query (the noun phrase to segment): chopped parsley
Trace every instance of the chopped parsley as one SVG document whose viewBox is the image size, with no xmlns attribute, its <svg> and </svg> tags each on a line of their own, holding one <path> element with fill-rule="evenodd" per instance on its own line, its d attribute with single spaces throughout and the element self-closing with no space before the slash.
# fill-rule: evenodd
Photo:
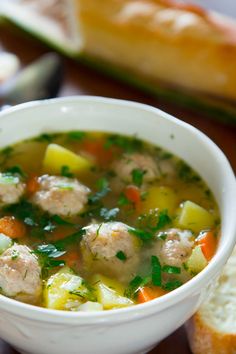
<svg viewBox="0 0 236 354">
<path fill-rule="evenodd" d="M 158 235 L 158 239 L 159 238 L 164 241 L 165 241 L 167 237 L 167 233 L 163 233 L 165 232 L 161 233 Z"/>
<path fill-rule="evenodd" d="M 126 297 L 133 298 L 136 296 L 139 288 L 143 283 L 143 279 L 142 277 L 137 275 L 135 278 L 133 278 L 126 289 L 124 294 Z"/>
<path fill-rule="evenodd" d="M 172 220 L 171 219 L 168 214 L 168 210 L 167 209 L 163 209 L 165 210 L 160 211 L 158 218 L 158 221 L 156 227 L 155 226 L 155 231 L 157 231 L 165 227 L 169 224 L 170 224 Z"/>
<path fill-rule="evenodd" d="M 152 281 L 153 285 L 157 286 L 161 286 L 162 282 L 161 267 L 160 261 L 159 261 L 158 257 L 154 256 L 151 256 L 152 275 Z"/>
<path fill-rule="evenodd" d="M 54 246 L 59 249 L 64 249 L 68 246 L 76 242 L 81 240 L 82 236 L 86 234 L 86 228 L 80 228 L 78 231 L 64 238 L 53 243 Z"/>
<path fill-rule="evenodd" d="M 119 260 L 124 261 L 128 258 L 127 257 L 126 254 L 122 251 L 121 250 L 117 252 L 116 256 Z"/>
<path fill-rule="evenodd" d="M 200 181 L 200 177 L 184 162 L 183 161 L 179 161 L 178 166 L 177 164 L 178 177 L 184 181 L 186 183 L 198 182 Z"/>
<path fill-rule="evenodd" d="M 169 291 L 173 290 L 181 286 L 182 284 L 183 283 L 179 280 L 173 280 L 169 281 L 162 286 L 163 289 Z"/>
<path fill-rule="evenodd" d="M 74 175 L 70 170 L 69 166 L 65 165 L 64 164 L 61 168 L 61 176 L 67 177 L 69 178 L 73 178 L 74 176 Z"/>
<path fill-rule="evenodd" d="M 103 198 L 111 191 L 108 180 L 106 178 L 102 178 L 97 181 L 98 190 L 99 191 L 94 194 L 90 195 L 88 199 L 88 204 L 91 205 L 98 203 Z"/>
<path fill-rule="evenodd" d="M 61 225 L 73 225 L 72 223 L 63 219 L 58 215 L 54 215 L 53 214 L 52 219 L 56 224 Z"/>
<path fill-rule="evenodd" d="M 9 167 L 3 172 L 9 174 L 13 174 L 14 176 L 14 174 L 18 175 L 22 177 L 27 177 L 27 174 L 23 171 L 19 165 L 15 165 L 11 167 Z"/>
<path fill-rule="evenodd" d="M 117 202 L 119 206 L 123 206 L 126 205 L 131 204 L 131 203 L 125 195 L 124 193 L 121 193 L 119 197 L 118 202 Z"/>
<path fill-rule="evenodd" d="M 67 135 L 68 139 L 70 140 L 79 141 L 85 138 L 86 134 L 85 132 L 81 131 L 70 131 L 72 132 L 68 132 Z"/>
<path fill-rule="evenodd" d="M 56 247 L 55 245 L 51 244 L 42 244 L 44 245 L 40 245 L 32 252 L 39 256 L 39 257 L 42 267 L 42 273 L 45 278 L 48 274 L 49 270 L 53 269 L 55 267 L 61 267 L 65 265 L 65 261 L 56 259 L 56 258 L 60 257 L 66 253 L 66 251 L 61 250 Z"/>
<path fill-rule="evenodd" d="M 180 274 L 181 272 L 181 268 L 179 267 L 167 265 L 164 265 L 162 268 L 162 272 L 164 272 L 170 274 Z"/>
<path fill-rule="evenodd" d="M 130 152 L 139 151 L 141 150 L 143 146 L 143 142 L 136 137 L 133 137 L 133 138 L 117 135 L 111 135 L 107 137 L 104 146 L 107 150 L 108 149 L 112 146 L 116 146 L 120 148 L 126 152 Z"/>
<path fill-rule="evenodd" d="M 133 169 L 132 172 L 132 181 L 136 186 L 140 187 L 142 185 L 143 181 L 143 176 L 144 176 L 146 172 L 145 170 L 137 169 Z"/>
<path fill-rule="evenodd" d="M 142 240 L 143 241 L 147 241 L 151 240 L 154 236 L 152 232 L 144 230 L 131 227 L 129 227 L 128 230 L 128 232 L 136 236 Z"/>
<path fill-rule="evenodd" d="M 85 289 L 79 289 L 68 292 L 71 294 L 87 300 L 87 301 L 96 302 L 97 300 L 96 296 L 93 293 L 93 292 L 88 289 L 84 288 Z"/>
<path fill-rule="evenodd" d="M 49 143 L 53 142 L 54 139 L 60 135 L 57 133 L 50 133 L 52 134 L 46 133 L 42 133 L 42 134 L 35 138 L 34 141 L 39 142 L 44 142 Z"/>
<path fill-rule="evenodd" d="M 11 251 L 11 258 L 12 260 L 16 260 L 19 256 L 20 255 L 18 250 L 14 249 Z"/>
</svg>

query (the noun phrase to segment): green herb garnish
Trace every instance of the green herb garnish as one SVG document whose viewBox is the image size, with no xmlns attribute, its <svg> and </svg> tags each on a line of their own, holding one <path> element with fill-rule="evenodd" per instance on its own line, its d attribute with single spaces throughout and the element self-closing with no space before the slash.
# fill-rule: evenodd
<svg viewBox="0 0 236 354">
<path fill-rule="evenodd" d="M 94 194 L 89 196 L 88 200 L 88 204 L 91 205 L 98 203 L 103 198 L 111 191 L 108 180 L 106 178 L 102 178 L 97 181 L 98 190 L 99 191 Z"/>
<path fill-rule="evenodd" d="M 131 152 L 138 151 L 142 149 L 143 145 L 142 141 L 135 137 L 131 138 L 118 135 L 111 135 L 107 137 L 104 147 L 107 149 L 111 147 L 112 146 L 116 146 L 120 148 L 126 152 Z"/>
<path fill-rule="evenodd" d="M 11 259 L 14 260 L 18 258 L 19 256 L 20 255 L 18 250 L 14 249 L 11 251 Z"/>
<path fill-rule="evenodd" d="M 165 265 L 162 267 L 162 271 L 169 274 L 180 274 L 181 272 L 181 268 L 179 267 L 167 265 Z"/>
<path fill-rule="evenodd" d="M 81 131 L 72 131 L 67 133 L 67 138 L 68 136 L 69 140 L 72 140 L 79 141 L 85 138 L 86 134 L 85 132 Z"/>
<path fill-rule="evenodd" d="M 128 232 L 136 236 L 142 240 L 143 241 L 147 241 L 151 240 L 154 236 L 152 232 L 144 230 L 131 227 L 129 227 L 128 230 Z"/>
<path fill-rule="evenodd" d="M 61 168 L 61 176 L 67 177 L 69 178 L 73 178 L 74 176 L 75 175 L 71 172 L 69 167 L 65 165 L 64 164 Z"/>
<path fill-rule="evenodd" d="M 151 256 L 152 275 L 152 281 L 153 285 L 157 286 L 161 286 L 162 282 L 161 269 L 161 265 L 159 260 L 158 257 L 154 256 Z"/>
<path fill-rule="evenodd" d="M 133 298 L 137 295 L 138 290 L 141 285 L 142 285 L 143 279 L 141 276 L 135 276 L 137 277 L 133 278 L 126 289 L 124 294 L 126 297 Z"/>
<path fill-rule="evenodd" d="M 165 227 L 169 224 L 170 224 L 172 220 L 171 219 L 168 214 L 168 210 L 166 209 L 165 209 L 161 211 L 160 212 L 158 216 L 158 221 L 156 226 L 155 229 L 154 227 L 155 231 L 157 231 Z"/>
<path fill-rule="evenodd" d="M 118 200 L 117 204 L 120 206 L 122 206 L 126 205 L 131 204 L 131 203 L 125 195 L 124 193 L 121 193 Z"/>
<path fill-rule="evenodd" d="M 127 258 L 126 254 L 122 251 L 118 251 L 116 255 L 117 258 L 122 261 L 125 261 Z"/>
<path fill-rule="evenodd" d="M 178 172 L 178 177 L 184 181 L 184 182 L 188 183 L 199 182 L 200 180 L 200 178 L 185 162 L 181 161 L 178 164 L 177 168 Z"/>
<path fill-rule="evenodd" d="M 51 143 L 55 138 L 59 136 L 59 134 L 57 133 L 47 134 L 49 133 L 44 133 L 40 135 L 33 140 L 39 142 L 44 142 Z"/>
<path fill-rule="evenodd" d="M 14 165 L 16 166 L 8 167 L 4 172 L 4 173 L 9 174 L 14 174 L 12 175 L 16 174 L 20 176 L 25 178 L 26 176 L 27 178 L 27 174 L 23 171 L 19 165 Z"/>
<path fill-rule="evenodd" d="M 162 286 L 164 290 L 170 291 L 175 289 L 181 286 L 182 284 L 182 282 L 178 280 L 173 280 L 168 282 Z"/>
<path fill-rule="evenodd" d="M 146 172 L 145 170 L 137 169 L 133 169 L 132 172 L 132 181 L 136 186 L 140 187 L 142 185 L 143 181 L 143 176 L 144 176 Z"/>
</svg>

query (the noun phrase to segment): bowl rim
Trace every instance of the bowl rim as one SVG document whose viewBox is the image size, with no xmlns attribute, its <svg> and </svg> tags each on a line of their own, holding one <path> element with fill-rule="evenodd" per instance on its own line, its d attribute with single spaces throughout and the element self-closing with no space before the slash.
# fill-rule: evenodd
<svg viewBox="0 0 236 354">
<path fill-rule="evenodd" d="M 199 288 L 204 287 L 204 283 L 208 283 L 218 273 L 217 269 L 220 269 L 226 262 L 232 251 L 236 241 L 236 217 L 231 220 L 230 234 L 227 241 L 221 244 L 214 257 L 205 269 L 185 284 L 162 297 L 158 298 L 146 303 L 135 305 L 130 307 L 106 311 L 92 312 L 72 312 L 48 309 L 20 302 L 16 300 L 0 295 L 0 310 L 6 311 L 27 318 L 54 323 L 67 323 L 79 325 L 88 324 L 93 324 L 101 322 L 117 323 L 119 322 L 130 321 L 134 318 L 143 318 L 164 310 L 175 305 L 187 297 L 192 296 L 198 292 Z M 225 155 L 213 141 L 198 129 L 187 123 L 178 119 L 159 109 L 149 105 L 132 101 L 109 98 L 94 96 L 70 96 L 68 97 L 61 97 L 47 100 L 24 103 L 0 112 L 0 120 L 7 119 L 12 113 L 19 112 L 30 109 L 39 109 L 43 106 L 53 106 L 57 107 L 61 105 L 68 104 L 74 105 L 85 102 L 94 104 L 99 103 L 114 105 L 114 109 L 118 106 L 137 109 L 152 113 L 177 125 L 187 131 L 191 131 L 199 137 L 217 156 L 218 163 L 221 164 L 225 185 L 232 189 L 228 197 L 229 201 L 228 208 L 232 207 L 235 203 L 236 197 L 236 180 L 231 166 Z"/>
</svg>

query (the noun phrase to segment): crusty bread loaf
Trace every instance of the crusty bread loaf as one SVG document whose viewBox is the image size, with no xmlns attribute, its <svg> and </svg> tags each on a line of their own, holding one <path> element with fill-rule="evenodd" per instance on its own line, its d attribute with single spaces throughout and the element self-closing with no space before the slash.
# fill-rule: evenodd
<svg viewBox="0 0 236 354">
<path fill-rule="evenodd" d="M 187 6 L 171 0 L 75 0 L 78 6 L 78 16 L 83 39 L 84 52 L 91 55 L 149 78 L 150 81 L 160 80 L 171 85 L 201 92 L 234 100 L 236 99 L 236 22 L 222 16 L 207 12 L 196 6 Z"/>
<path fill-rule="evenodd" d="M 224 269 L 216 287 L 208 299 L 203 304 L 200 309 L 186 325 L 189 341 L 193 354 L 236 354 L 236 248 Z"/>
</svg>

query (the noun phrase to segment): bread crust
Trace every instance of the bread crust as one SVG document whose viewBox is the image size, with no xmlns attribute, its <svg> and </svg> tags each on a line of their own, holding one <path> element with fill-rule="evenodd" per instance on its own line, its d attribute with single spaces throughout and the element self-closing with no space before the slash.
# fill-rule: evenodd
<svg viewBox="0 0 236 354">
<path fill-rule="evenodd" d="M 130 70 L 153 81 L 160 80 L 172 85 L 230 99 L 236 101 L 236 26 L 235 22 L 218 15 L 204 11 L 200 7 L 180 4 L 173 0 L 80 0 L 78 14 L 84 41 L 84 52 Z"/>
<path fill-rule="evenodd" d="M 218 332 L 215 328 L 212 327 L 203 320 L 201 315 L 201 311 L 197 312 L 186 324 L 186 329 L 189 342 L 193 354 L 236 354 L 236 334 L 230 334 Z"/>
</svg>

